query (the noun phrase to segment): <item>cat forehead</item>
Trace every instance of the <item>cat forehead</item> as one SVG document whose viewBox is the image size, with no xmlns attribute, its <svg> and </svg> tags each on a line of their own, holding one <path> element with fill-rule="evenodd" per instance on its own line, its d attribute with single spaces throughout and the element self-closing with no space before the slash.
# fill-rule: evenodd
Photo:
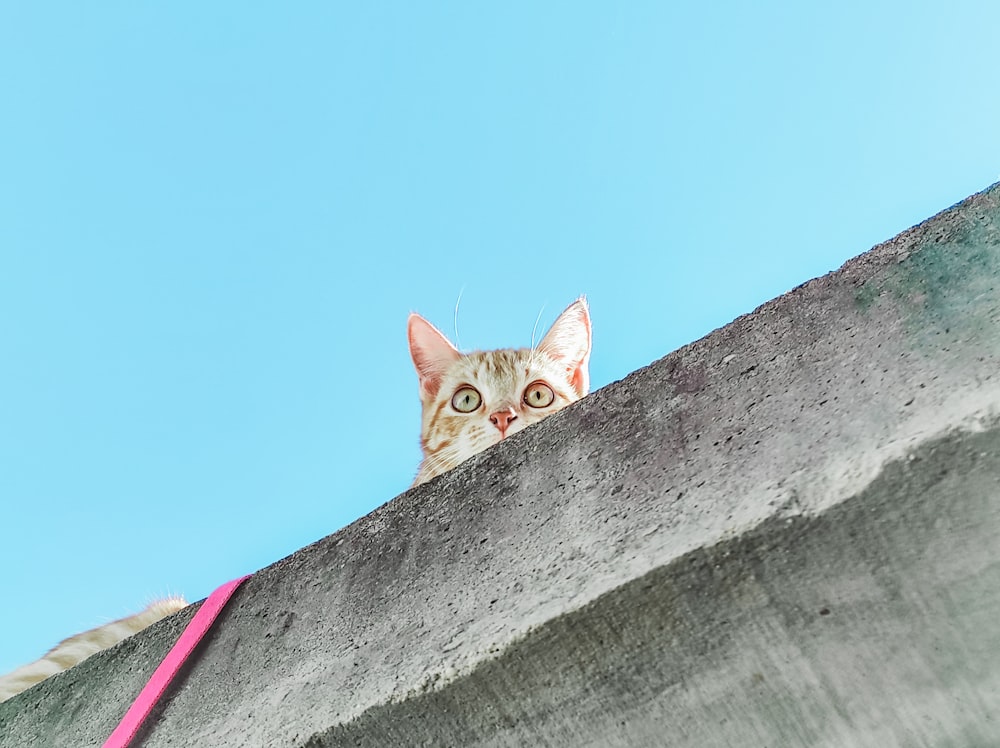
<svg viewBox="0 0 1000 748">
<path fill-rule="evenodd" d="M 473 383 L 494 387 L 502 387 L 521 382 L 525 379 L 542 374 L 552 363 L 545 355 L 536 350 L 528 349 L 500 349 L 488 351 L 479 351 L 465 354 L 453 364 L 448 373 L 450 378 L 466 380 Z"/>
</svg>

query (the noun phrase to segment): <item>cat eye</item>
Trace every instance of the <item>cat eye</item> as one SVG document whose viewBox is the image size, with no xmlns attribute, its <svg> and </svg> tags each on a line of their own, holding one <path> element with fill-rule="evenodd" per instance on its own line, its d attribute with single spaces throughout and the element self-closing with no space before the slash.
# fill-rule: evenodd
<svg viewBox="0 0 1000 748">
<path fill-rule="evenodd" d="M 454 410 L 463 413 L 470 413 L 476 410 L 481 403 L 481 397 L 478 391 L 471 387 L 466 386 L 458 389 L 452 397 L 451 404 Z"/>
<path fill-rule="evenodd" d="M 531 384 L 527 387 L 524 393 L 523 399 L 526 404 L 535 408 L 543 408 L 552 404 L 555 398 L 553 390 L 547 384 L 539 381 Z"/>
</svg>

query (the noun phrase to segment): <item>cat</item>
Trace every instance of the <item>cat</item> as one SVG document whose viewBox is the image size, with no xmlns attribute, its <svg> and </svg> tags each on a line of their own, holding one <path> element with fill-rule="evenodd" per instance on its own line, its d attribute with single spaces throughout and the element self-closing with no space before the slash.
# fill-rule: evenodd
<svg viewBox="0 0 1000 748">
<path fill-rule="evenodd" d="M 185 607 L 187 603 L 182 597 L 171 597 L 154 602 L 140 612 L 65 639 L 41 658 L 0 677 L 0 703 L 55 674 L 74 666 L 93 654 L 108 648 L 161 619 Z"/>
<path fill-rule="evenodd" d="M 501 349 L 461 354 L 443 334 L 419 314 L 411 313 L 408 322 L 409 350 L 419 379 L 419 394 L 422 406 L 421 445 L 423 458 L 412 486 L 423 483 L 451 469 L 468 458 L 585 396 L 589 387 L 589 360 L 591 348 L 591 324 L 587 302 L 581 297 L 563 311 L 537 346 L 530 349 Z"/>
<path fill-rule="evenodd" d="M 581 297 L 562 312 L 537 347 L 529 349 L 502 349 L 461 354 L 440 331 L 418 314 L 411 314 L 408 323 L 409 350 L 417 372 L 422 410 L 421 446 L 424 456 L 413 486 L 440 475 L 475 454 L 585 396 L 589 388 L 589 361 L 591 346 L 591 322 L 586 301 Z M 0 703 L 50 676 L 67 669 L 188 605 L 181 597 L 156 601 L 139 613 L 65 639 L 42 658 L 0 677 Z"/>
</svg>

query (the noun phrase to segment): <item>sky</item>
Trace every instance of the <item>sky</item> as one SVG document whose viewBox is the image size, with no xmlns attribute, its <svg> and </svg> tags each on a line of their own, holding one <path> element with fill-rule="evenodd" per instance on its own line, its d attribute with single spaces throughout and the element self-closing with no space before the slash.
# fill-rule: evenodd
<svg viewBox="0 0 1000 748">
<path fill-rule="evenodd" d="M 593 317 L 592 386 L 614 382 L 1000 179 L 1000 88 L 996 52 L 1000 2 L 744 2 L 373 3 L 0 3 L 0 563 L 0 673 L 31 660 L 68 635 L 128 614 L 166 593 L 198 600 L 229 579 L 255 571 L 352 522 L 407 489 L 419 463 L 417 383 L 405 344 L 406 315 L 417 310 L 452 336 L 457 323 L 462 349 L 528 345 L 574 298 L 586 293 Z"/>
</svg>

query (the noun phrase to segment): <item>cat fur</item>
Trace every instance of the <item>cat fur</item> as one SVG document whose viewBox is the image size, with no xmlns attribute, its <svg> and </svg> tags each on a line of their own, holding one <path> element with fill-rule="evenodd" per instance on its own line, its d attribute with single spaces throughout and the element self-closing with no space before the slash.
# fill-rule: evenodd
<svg viewBox="0 0 1000 748">
<path fill-rule="evenodd" d="M 140 612 L 67 638 L 41 658 L 0 677 L 0 702 L 4 701 L 49 677 L 72 667 L 95 653 L 108 648 L 161 619 L 188 605 L 182 597 L 172 597 L 156 601 Z"/>
<path fill-rule="evenodd" d="M 563 311 L 535 348 L 503 349 L 462 353 L 432 324 L 416 313 L 411 314 L 408 321 L 409 348 L 419 381 L 419 393 L 422 406 L 421 439 L 423 458 L 413 485 L 418 485 L 447 471 L 468 458 L 585 396 L 589 387 L 589 362 L 592 335 L 588 304 L 581 297 Z M 459 412 L 452 401 L 457 392 L 470 386 L 480 397 L 479 405 L 471 412 Z M 546 385 L 555 397 L 546 407 L 532 407 L 527 401 L 528 388 L 537 383 Z"/>
</svg>

